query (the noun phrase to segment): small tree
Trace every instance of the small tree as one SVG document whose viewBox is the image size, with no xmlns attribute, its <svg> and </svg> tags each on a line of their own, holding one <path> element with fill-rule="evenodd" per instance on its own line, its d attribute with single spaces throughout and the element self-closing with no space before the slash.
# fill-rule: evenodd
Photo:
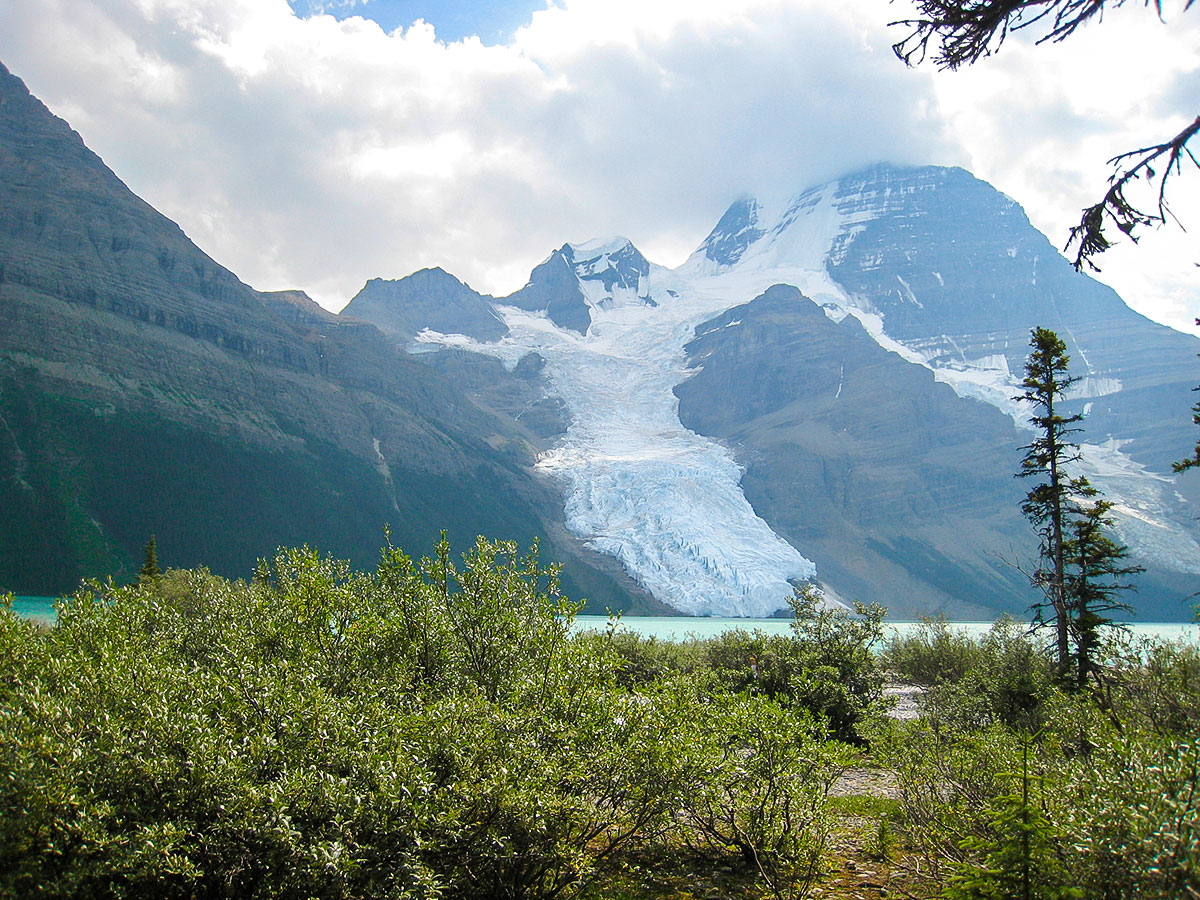
<svg viewBox="0 0 1200 900">
<path fill-rule="evenodd" d="M 143 563 L 139 571 L 139 580 L 144 581 L 155 581 L 161 576 L 161 570 L 158 563 L 156 541 L 156 536 L 152 533 L 144 549 L 144 556 Z"/>
<path fill-rule="evenodd" d="M 1200 442 L 1198 440 L 1191 456 L 1182 460 L 1173 463 L 1173 469 L 1176 473 L 1180 473 L 1194 467 L 1200 467 Z M 1192 418 L 1193 424 L 1200 425 L 1200 401 L 1192 406 Z M 1200 319 L 1196 319 L 1196 324 L 1200 327 Z M 1200 387 L 1193 388 L 1194 391 L 1200 391 Z"/>
<path fill-rule="evenodd" d="M 1076 644 L 1077 685 L 1082 688 L 1093 669 L 1099 629 L 1113 621 L 1103 614 L 1117 610 L 1129 610 L 1130 606 L 1117 598 L 1118 592 L 1131 589 L 1132 585 L 1121 580 L 1143 571 L 1143 567 L 1123 564 L 1128 555 L 1127 548 L 1111 539 L 1107 533 L 1114 525 L 1109 513 L 1113 504 L 1099 497 L 1097 490 L 1082 477 L 1079 481 L 1081 501 L 1072 503 L 1067 539 L 1064 550 L 1069 568 L 1067 576 L 1067 592 Z"/>
<path fill-rule="evenodd" d="M 1066 474 L 1064 466 L 1080 458 L 1079 449 L 1068 437 L 1079 429 L 1069 427 L 1082 419 L 1080 415 L 1064 417 L 1056 410 L 1056 404 L 1075 380 L 1067 374 L 1069 360 L 1064 343 L 1053 331 L 1039 327 L 1032 331 L 1023 392 L 1015 398 L 1030 403 L 1034 411 L 1029 420 L 1035 430 L 1035 439 L 1023 449 L 1025 453 L 1017 477 L 1038 477 L 1042 479 L 1028 493 L 1021 507 L 1024 514 L 1037 530 L 1041 540 L 1040 555 L 1043 561 L 1033 575 L 1034 584 L 1043 591 L 1053 611 L 1055 626 L 1055 645 L 1059 677 L 1065 677 L 1070 665 L 1069 636 L 1064 524 L 1071 498 L 1080 490 L 1080 483 Z"/>
<path fill-rule="evenodd" d="M 1022 738 L 1021 772 L 1010 777 L 1018 781 L 1019 789 L 996 797 L 983 812 L 987 827 L 984 835 L 970 835 L 961 842 L 961 848 L 969 855 L 949 881 L 945 895 L 950 900 L 1081 900 L 1083 892 L 1075 886 L 1065 863 L 1067 837 L 1048 815 L 1042 802 L 1030 795 L 1038 788 L 1045 794 L 1044 779 L 1030 773 L 1029 751 L 1034 739 L 1027 733 Z"/>
</svg>

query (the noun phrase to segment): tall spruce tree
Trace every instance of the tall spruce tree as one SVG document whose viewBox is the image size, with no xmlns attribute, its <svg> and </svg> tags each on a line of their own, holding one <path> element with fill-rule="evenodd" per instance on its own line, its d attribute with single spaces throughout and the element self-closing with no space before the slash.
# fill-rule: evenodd
<svg viewBox="0 0 1200 900">
<path fill-rule="evenodd" d="M 1040 478 L 1027 494 L 1021 510 L 1039 533 L 1041 563 L 1033 573 L 1033 581 L 1042 591 L 1053 612 L 1058 675 L 1065 678 L 1070 668 L 1070 611 L 1068 602 L 1064 529 L 1072 498 L 1080 489 L 1080 483 L 1066 474 L 1065 467 L 1080 457 L 1079 448 L 1069 437 L 1080 429 L 1070 427 L 1082 419 L 1081 415 L 1061 416 L 1056 406 L 1075 379 L 1068 374 L 1069 359 L 1064 342 L 1051 330 L 1039 327 L 1031 332 L 1031 351 L 1026 363 L 1023 393 L 1014 398 L 1028 402 L 1034 408 L 1029 420 L 1037 435 L 1030 444 L 1022 448 L 1025 452 L 1017 477 Z"/>
</svg>

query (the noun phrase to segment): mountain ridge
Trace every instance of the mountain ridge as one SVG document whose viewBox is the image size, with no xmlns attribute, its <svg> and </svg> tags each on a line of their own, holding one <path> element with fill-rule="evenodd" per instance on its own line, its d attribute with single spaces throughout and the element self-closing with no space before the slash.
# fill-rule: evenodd
<svg viewBox="0 0 1200 900">
<path fill-rule="evenodd" d="M 960 168 L 875 166 L 799 192 L 773 211 L 749 196 L 735 201 L 687 261 L 674 271 L 646 263 L 640 310 L 617 303 L 610 284 L 592 294 L 567 245 L 534 270 L 530 283 L 558 258 L 557 282 L 508 322 L 527 331 L 494 344 L 473 341 L 460 349 L 496 356 L 512 366 L 523 351 L 560 354 L 547 365 L 547 391 L 573 390 L 568 357 L 587 367 L 636 336 L 629 328 L 655 329 L 684 356 L 655 362 L 678 397 L 681 424 L 730 448 L 745 476 L 738 483 L 754 510 L 801 552 L 817 556 L 835 594 L 888 600 L 884 571 L 904 596 L 895 606 L 912 614 L 964 609 L 1017 611 L 1033 599 L 1018 570 L 1020 546 L 1035 547 L 1011 479 L 1027 415 L 1014 403 L 1032 326 L 1061 329 L 1075 355 L 1081 383 L 1066 405 L 1089 416 L 1083 469 L 1117 501 L 1122 535 L 1157 566 L 1145 579 L 1152 607 L 1174 617 L 1200 560 L 1187 485 L 1177 486 L 1164 472 L 1188 440 L 1190 370 L 1200 343 L 1130 311 L 1111 290 L 1072 270 L 1068 262 L 1030 225 L 1019 205 Z M 835 323 L 850 320 L 900 366 L 879 385 L 883 395 L 907 383 L 902 405 L 931 390 L 964 423 L 979 417 L 972 404 L 988 407 L 986 432 L 1005 435 L 1003 453 L 981 446 L 969 451 L 991 475 L 965 493 L 995 508 L 972 517 L 954 509 L 953 491 L 918 489 L 932 503 L 883 525 L 859 496 L 853 519 L 829 503 L 839 489 L 826 470 L 842 451 L 826 441 L 822 472 L 811 475 L 831 518 L 841 522 L 824 537 L 817 524 L 789 512 L 786 498 L 802 491 L 790 474 L 806 464 L 778 442 L 777 432 L 811 427 L 812 409 L 795 411 L 796 421 L 754 425 L 753 387 L 777 370 L 735 342 L 694 355 L 710 331 L 741 326 L 730 310 L 758 311 L 776 283 L 797 287 L 807 304 Z M 623 513 L 617 496 L 610 512 L 598 512 L 595 491 L 615 477 L 603 472 L 566 489 L 569 518 L 582 538 L 618 554 L 638 577 L 655 577 L 650 562 L 610 536 Z M 576 423 L 545 456 L 561 475 L 564 445 L 602 454 L 603 436 L 585 429 L 620 427 L 617 420 L 588 424 L 595 411 L 586 397 L 576 396 L 565 403 Z M 946 447 L 938 464 L 909 465 L 903 478 L 918 486 L 940 478 L 962 485 L 969 468 Z M 803 362 L 782 351 L 764 354 L 792 366 L 788 390 L 804 392 Z M 713 352 L 735 357 L 723 363 L 741 375 L 696 392 L 712 380 Z M 881 445 L 849 464 L 851 470 L 878 464 Z M 968 552 L 952 546 L 965 533 L 977 546 Z M 554 303 L 579 315 L 572 322 L 554 313 Z M 916 382 L 902 374 L 906 365 L 926 373 Z M 701 567 L 722 569 L 720 551 Z M 678 598 L 696 611 L 720 608 Z M 659 540 L 650 524 L 638 540 Z"/>
<path fill-rule="evenodd" d="M 223 574 L 248 577 L 257 560 L 281 546 L 308 543 L 367 567 L 373 562 L 390 524 L 394 541 L 416 555 L 427 552 L 442 529 L 463 549 L 481 533 L 529 544 L 540 537 L 547 552 L 569 563 L 563 579 L 568 591 L 617 608 L 653 603 L 607 561 L 583 551 L 563 532 L 551 490 L 530 474 L 534 450 L 519 431 L 481 409 L 445 378 L 404 354 L 375 325 L 327 314 L 300 292 L 257 293 L 192 244 L 179 228 L 137 197 L 6 68 L 0 75 L 0 406 L 0 552 L 0 585 L 25 594 L 73 590 L 81 577 L 131 577 L 147 537 L 155 532 L 164 565 L 208 566 Z"/>
</svg>

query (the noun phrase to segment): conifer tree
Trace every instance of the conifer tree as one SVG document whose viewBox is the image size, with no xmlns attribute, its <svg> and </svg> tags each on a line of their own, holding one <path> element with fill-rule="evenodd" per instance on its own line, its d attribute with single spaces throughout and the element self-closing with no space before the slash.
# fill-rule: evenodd
<svg viewBox="0 0 1200 900">
<path fill-rule="evenodd" d="M 1191 468 L 1200 467 L 1200 441 L 1197 442 L 1191 456 L 1182 460 L 1173 463 L 1173 469 L 1177 474 Z M 1200 401 L 1192 406 L 1192 420 L 1194 425 L 1200 425 Z M 1196 319 L 1196 324 L 1200 327 L 1200 319 Z M 1193 388 L 1194 391 L 1200 391 L 1200 387 Z"/>
<path fill-rule="evenodd" d="M 983 812 L 988 827 L 983 834 L 967 836 L 960 847 L 969 854 L 968 859 L 959 864 L 946 887 L 946 900 L 1082 900 L 1083 891 L 1073 885 L 1073 879 L 1065 864 L 1067 837 L 1045 811 L 1045 779 L 1030 772 L 1029 753 L 1035 739 L 1027 733 L 1022 736 L 1021 772 L 1009 774 L 1019 785 L 1019 790 L 997 796 Z M 1035 791 L 1042 793 L 1042 798 L 1033 796 Z"/>
<path fill-rule="evenodd" d="M 1039 327 L 1032 330 L 1022 394 L 1015 398 L 1032 404 L 1033 412 L 1029 420 L 1035 431 L 1035 439 L 1026 447 L 1018 477 L 1036 477 L 1040 479 L 1026 495 L 1021 510 L 1038 532 L 1041 541 L 1040 554 L 1042 561 L 1033 575 L 1033 581 L 1043 592 L 1053 612 L 1058 675 L 1065 678 L 1070 666 L 1070 644 L 1064 527 L 1071 499 L 1081 486 L 1064 471 L 1067 464 L 1079 459 L 1079 448 L 1069 437 L 1079 429 L 1070 427 L 1082 419 L 1080 415 L 1062 416 L 1055 407 L 1075 379 L 1068 375 L 1069 358 L 1063 341 L 1051 330 Z"/>
<path fill-rule="evenodd" d="M 1143 567 L 1124 564 L 1129 549 L 1110 538 L 1108 533 L 1114 524 L 1109 514 L 1113 503 L 1099 497 L 1098 491 L 1081 477 L 1078 501 L 1072 501 L 1068 538 L 1064 550 L 1068 562 L 1067 591 L 1076 643 L 1076 665 L 1077 685 L 1082 688 L 1095 665 L 1095 652 L 1100 628 L 1113 622 L 1104 614 L 1117 610 L 1129 610 L 1130 606 L 1117 598 L 1118 592 L 1131 589 L 1132 585 L 1123 579 L 1143 571 Z"/>
<path fill-rule="evenodd" d="M 161 573 L 157 558 L 156 536 L 152 533 L 144 549 L 144 558 L 143 563 L 139 571 L 139 578 L 143 581 L 152 581 L 160 577 Z"/>
</svg>

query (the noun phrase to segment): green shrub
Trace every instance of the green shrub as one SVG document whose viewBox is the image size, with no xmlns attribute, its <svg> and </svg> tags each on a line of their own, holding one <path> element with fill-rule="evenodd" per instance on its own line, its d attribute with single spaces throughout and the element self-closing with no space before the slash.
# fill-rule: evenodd
<svg viewBox="0 0 1200 900">
<path fill-rule="evenodd" d="M 1200 733 L 1200 648 L 1180 642 L 1170 642 L 1119 635 L 1106 646 L 1107 664 L 1102 682 L 1106 692 L 1104 699 L 1111 707 L 1115 716 L 1130 727 L 1147 730 L 1163 738 L 1183 738 Z"/>
<path fill-rule="evenodd" d="M 623 686 L 633 688 L 646 685 L 670 676 L 694 672 L 702 663 L 703 641 L 662 641 L 653 636 L 645 636 L 618 626 L 611 633 L 596 637 L 604 639 L 619 659 L 618 681 Z"/>
<path fill-rule="evenodd" d="M 548 898 L 586 894 L 645 848 L 701 844 L 714 854 L 753 860 L 760 879 L 784 894 L 809 876 L 823 841 L 823 802 L 840 753 L 805 714 L 748 692 L 736 696 L 703 664 L 699 649 L 677 651 L 638 641 L 570 636 L 575 606 L 558 595 L 555 574 L 509 544 L 481 541 L 456 564 L 443 541 L 432 558 L 415 563 L 389 546 L 374 573 L 360 573 L 305 548 L 281 551 L 247 583 L 174 570 L 125 588 L 95 584 L 65 603 L 56 628 L 43 633 L 0 606 L 0 896 L 171 898 Z M 630 657 L 644 660 L 631 678 Z"/>
<path fill-rule="evenodd" d="M 733 694 L 748 691 L 774 699 L 789 701 L 794 697 L 794 681 L 797 665 L 796 646 L 789 636 L 768 634 L 760 630 L 732 629 L 704 642 L 701 647 L 705 667 L 716 675 L 725 689 Z"/>
<path fill-rule="evenodd" d="M 874 649 L 882 637 L 882 622 L 887 610 L 878 604 L 855 604 L 853 613 L 844 609 L 826 608 L 814 591 L 797 590 L 789 601 L 795 615 L 789 649 L 789 694 L 792 701 L 826 720 L 834 737 L 840 740 L 860 743 L 866 740 L 862 725 L 885 709 L 883 691 L 886 677 Z"/>
<path fill-rule="evenodd" d="M 757 872 L 775 896 L 802 896 L 819 870 L 819 860 L 829 832 L 826 802 L 830 785 L 849 762 L 848 748 L 823 739 L 822 730 L 807 713 L 775 704 L 761 696 L 746 693 L 712 698 L 694 724 L 690 743 L 699 753 L 704 776 L 682 799 L 684 838 L 695 847 L 710 851 L 735 848 L 745 869 Z"/>
<path fill-rule="evenodd" d="M 915 631 L 905 635 L 894 634 L 884 645 L 880 661 L 884 669 L 906 683 L 931 686 L 939 683 L 961 681 L 972 668 L 979 665 L 984 651 L 979 642 L 962 632 L 953 630 L 943 617 L 923 619 Z"/>
<path fill-rule="evenodd" d="M 1044 723 L 1046 700 L 1055 693 L 1053 669 L 1044 645 L 1011 619 L 1002 618 L 979 641 L 970 664 L 957 680 L 944 680 L 936 683 L 925 693 L 924 713 L 943 726 L 956 730 L 967 730 L 1002 725 L 1032 733 L 1038 731 Z"/>
</svg>

